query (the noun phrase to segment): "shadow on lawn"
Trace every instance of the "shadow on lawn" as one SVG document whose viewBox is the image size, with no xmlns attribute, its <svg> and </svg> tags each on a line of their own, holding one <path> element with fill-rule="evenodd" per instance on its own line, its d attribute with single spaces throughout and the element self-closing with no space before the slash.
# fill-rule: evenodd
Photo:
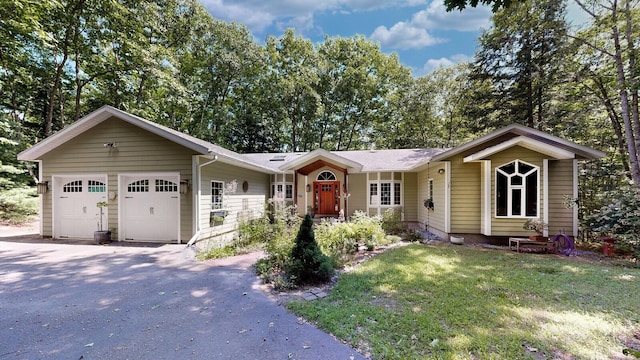
<svg viewBox="0 0 640 360">
<path fill-rule="evenodd" d="M 314 310 L 319 323 L 360 347 L 374 346 L 370 349 L 377 357 L 406 358 L 429 356 L 495 357 L 506 358 L 520 357 L 543 358 L 616 358 L 624 345 L 622 339 L 630 333 L 630 324 L 640 321 L 636 311 L 638 303 L 634 296 L 623 299 L 613 294 L 640 293 L 637 280 L 640 276 L 639 270 L 621 268 L 615 270 L 553 256 L 515 253 L 466 247 L 414 245 L 397 249 L 382 255 L 353 272 L 344 275 L 329 297 Z M 618 272 L 630 272 L 621 279 L 635 278 L 637 282 L 615 281 L 622 276 Z M 332 318 L 324 317 L 323 312 L 336 311 Z M 339 306 L 339 310 L 327 308 Z"/>
</svg>

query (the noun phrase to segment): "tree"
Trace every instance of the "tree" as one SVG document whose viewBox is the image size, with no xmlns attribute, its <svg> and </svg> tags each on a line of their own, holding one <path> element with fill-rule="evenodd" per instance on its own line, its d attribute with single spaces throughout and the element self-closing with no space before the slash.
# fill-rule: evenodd
<svg viewBox="0 0 640 360">
<path fill-rule="evenodd" d="M 346 150 L 366 147 L 372 136 L 373 124 L 380 123 L 390 116 L 389 110 L 394 109 L 389 105 L 390 98 L 402 91 L 403 85 L 410 77 L 409 69 L 401 65 L 396 54 L 387 55 L 382 53 L 379 46 L 368 41 L 362 35 L 351 38 L 326 38 L 319 48 L 320 59 L 319 72 L 320 79 L 318 92 L 321 97 L 323 106 L 319 126 L 319 147 L 335 150 Z"/>
<path fill-rule="evenodd" d="M 567 54 L 567 25 L 564 19 L 564 3 L 553 0 L 529 0 L 499 11 L 493 17 L 494 27 L 483 32 L 479 40 L 481 48 L 477 51 L 474 66 L 474 79 L 481 82 L 486 81 L 490 84 L 489 93 L 476 93 L 477 99 L 476 104 L 492 104 L 489 116 L 476 112 L 480 116 L 487 128 L 497 128 L 513 121 L 543 130 L 552 128 L 562 120 L 552 108 L 563 69 L 564 59 Z M 550 116 L 553 112 L 557 116 Z M 497 120 L 496 124 L 490 120 Z"/>
<path fill-rule="evenodd" d="M 443 0 L 447 11 L 451 11 L 455 9 L 464 10 L 468 6 L 476 8 L 479 4 L 488 5 L 492 5 L 492 11 L 495 12 L 502 8 L 507 8 L 513 4 L 523 0 Z"/>
<path fill-rule="evenodd" d="M 334 271 L 329 259 L 326 255 L 323 254 L 315 239 L 313 228 L 313 221 L 310 214 L 307 213 L 300 227 L 295 240 L 295 244 L 291 252 L 291 260 L 287 271 L 294 281 L 298 283 L 325 281 L 329 280 Z"/>
<path fill-rule="evenodd" d="M 320 96 L 317 92 L 318 77 L 317 70 L 318 55 L 311 41 L 295 35 L 294 29 L 287 29 L 281 38 L 269 37 L 267 41 L 267 49 L 270 75 L 268 79 L 277 95 L 275 97 L 276 102 L 270 105 L 280 109 L 282 132 L 290 135 L 283 147 L 289 151 L 307 151 L 312 149 L 316 144 L 314 123 L 318 116 L 321 106 Z"/>
<path fill-rule="evenodd" d="M 619 5 L 618 0 L 595 3 L 577 0 L 576 2 L 593 20 L 593 24 L 599 31 L 591 33 L 594 37 L 577 36 L 576 39 L 597 52 L 602 59 L 611 62 L 613 65 L 620 110 L 630 165 L 631 177 L 636 186 L 640 186 L 640 122 L 638 101 L 639 81 L 638 66 L 637 62 L 638 52 L 636 41 L 640 32 L 634 24 L 638 22 L 639 13 L 637 9 L 631 6 L 631 0 L 622 0 Z"/>
</svg>

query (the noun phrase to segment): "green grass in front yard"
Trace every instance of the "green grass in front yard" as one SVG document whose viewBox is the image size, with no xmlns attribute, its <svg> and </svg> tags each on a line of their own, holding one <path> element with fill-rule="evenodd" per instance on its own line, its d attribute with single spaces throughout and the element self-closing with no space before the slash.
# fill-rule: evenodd
<svg viewBox="0 0 640 360">
<path fill-rule="evenodd" d="M 640 331 L 640 269 L 612 266 L 557 256 L 516 253 L 467 247 L 411 245 L 390 251 L 362 264 L 353 271 L 342 275 L 340 280 L 327 298 L 310 302 L 292 302 L 288 306 L 295 313 L 315 322 L 322 328 L 347 341 L 363 353 L 369 353 L 376 359 L 419 359 L 427 357 L 449 359 L 514 359 L 533 358 L 609 359 L 622 356 L 622 350 L 633 342 L 634 331 Z"/>
</svg>

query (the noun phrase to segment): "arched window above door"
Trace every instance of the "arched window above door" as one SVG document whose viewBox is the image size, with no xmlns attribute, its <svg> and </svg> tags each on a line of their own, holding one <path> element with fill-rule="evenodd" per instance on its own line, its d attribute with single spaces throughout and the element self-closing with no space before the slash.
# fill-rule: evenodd
<svg viewBox="0 0 640 360">
<path fill-rule="evenodd" d="M 323 171 L 317 175 L 317 181 L 336 181 L 337 179 L 335 175 L 335 174 L 330 171 Z"/>
</svg>

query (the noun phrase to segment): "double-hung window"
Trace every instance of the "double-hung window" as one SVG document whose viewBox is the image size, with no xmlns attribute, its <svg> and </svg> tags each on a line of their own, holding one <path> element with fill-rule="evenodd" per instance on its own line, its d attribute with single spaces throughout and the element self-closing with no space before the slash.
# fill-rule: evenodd
<svg viewBox="0 0 640 360">
<path fill-rule="evenodd" d="M 223 200 L 224 186 L 224 182 L 218 181 L 211 181 L 211 200 L 212 210 L 223 209 Z"/>
<path fill-rule="evenodd" d="M 496 168 L 496 216 L 501 217 L 538 217 L 539 211 L 539 167 L 517 160 L 512 162 Z"/>
<path fill-rule="evenodd" d="M 402 204 L 401 181 L 381 181 L 379 182 L 373 182 L 369 183 L 369 204 L 375 206 L 398 206 Z"/>
<path fill-rule="evenodd" d="M 293 184 L 291 183 L 272 183 L 272 193 L 274 198 L 282 200 L 293 200 Z"/>
</svg>

